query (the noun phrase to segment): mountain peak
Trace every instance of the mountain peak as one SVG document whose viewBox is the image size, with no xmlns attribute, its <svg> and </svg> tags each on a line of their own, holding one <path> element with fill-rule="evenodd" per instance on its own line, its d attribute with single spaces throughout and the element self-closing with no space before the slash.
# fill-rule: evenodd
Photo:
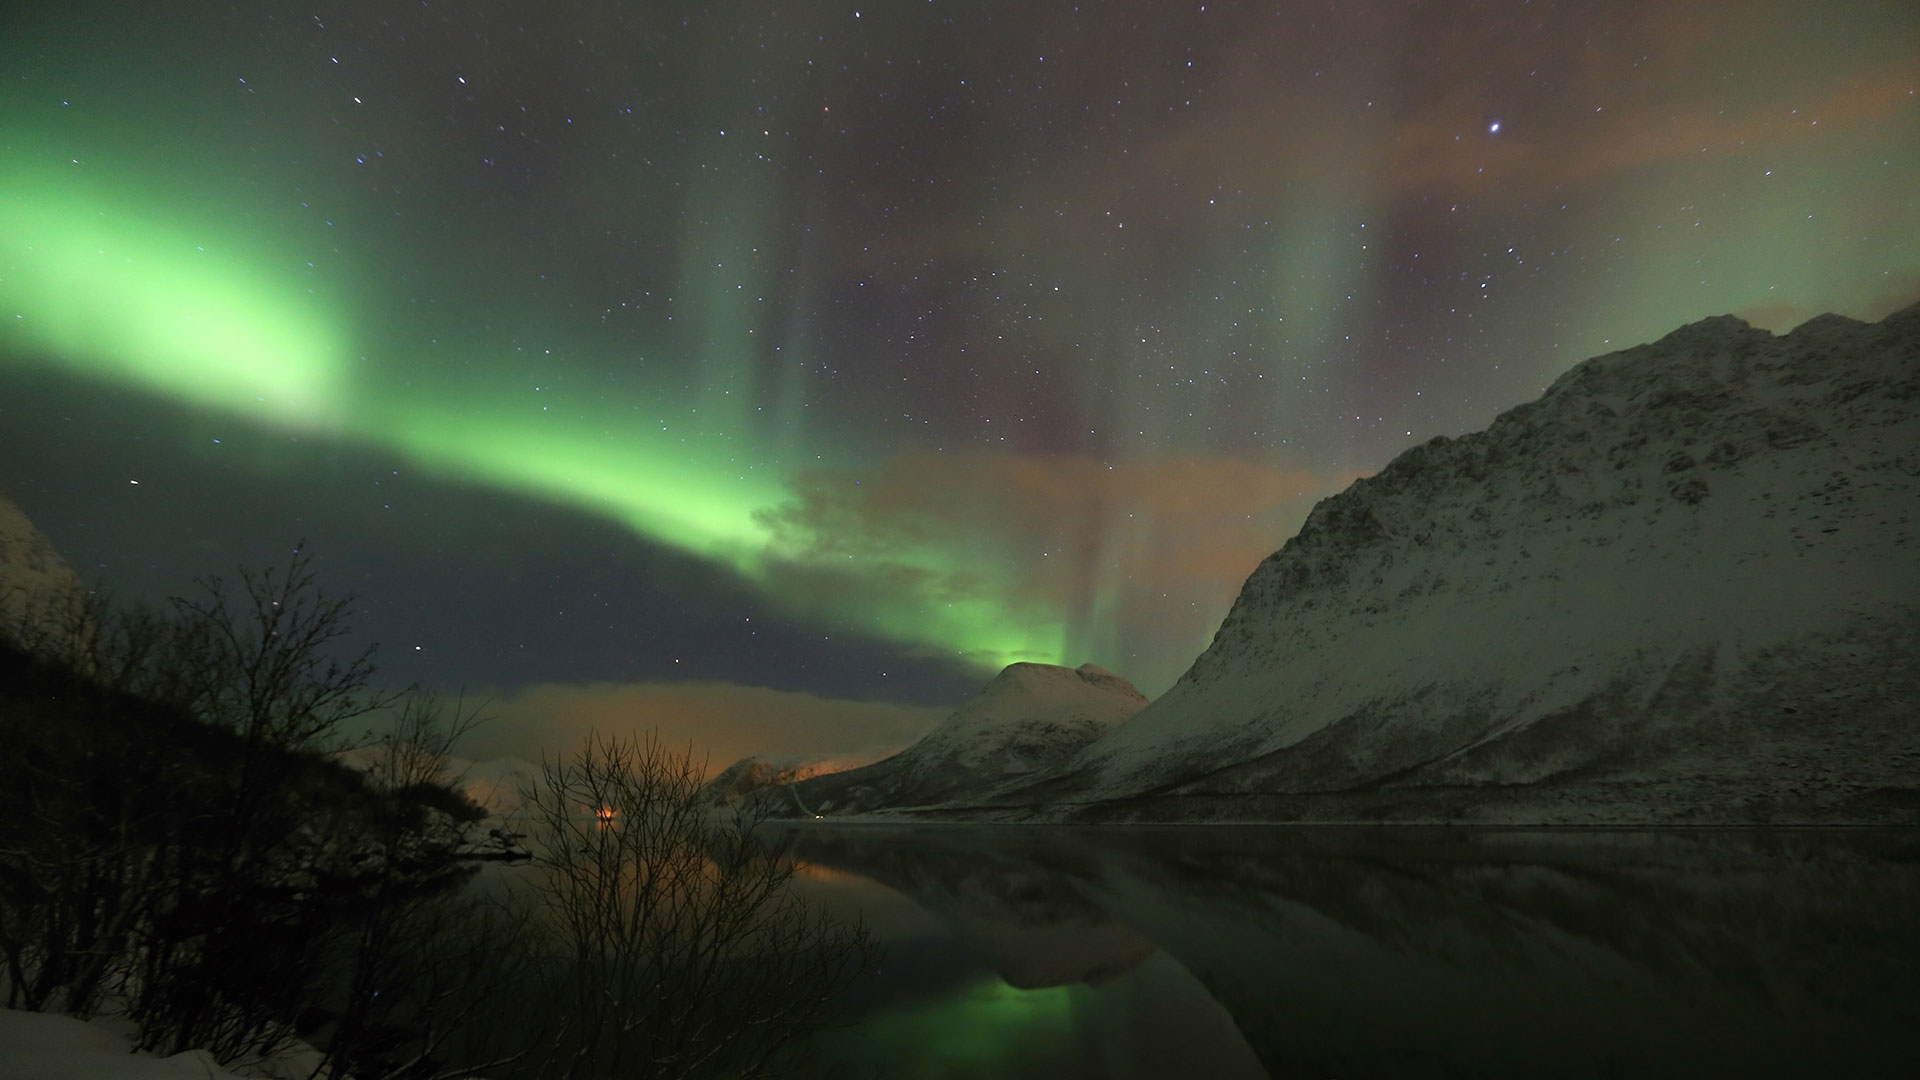
<svg viewBox="0 0 1920 1080">
<path fill-rule="evenodd" d="M 822 811 L 842 812 L 929 805 L 977 795 L 995 786 L 1059 764 L 1146 706 L 1147 698 L 1121 676 L 1087 663 L 1077 669 L 1041 663 L 1022 662 L 1009 665 L 918 742 L 892 757 L 860 769 L 809 779 L 793 786 L 800 805 Z"/>
</svg>

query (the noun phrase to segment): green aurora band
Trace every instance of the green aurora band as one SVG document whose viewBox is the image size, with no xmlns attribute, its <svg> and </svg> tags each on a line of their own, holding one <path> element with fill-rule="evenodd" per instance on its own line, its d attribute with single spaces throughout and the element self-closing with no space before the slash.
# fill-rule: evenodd
<svg viewBox="0 0 1920 1080">
<path fill-rule="evenodd" d="M 229 246 L 166 226 L 116 200 L 90 196 L 69 179 L 15 173 L 0 179 L 0 256 L 5 258 L 0 301 L 15 309 L 6 324 L 8 337 L 51 354 L 83 374 L 126 382 L 197 405 L 219 407 L 287 423 L 330 427 L 339 420 L 345 401 L 346 347 L 319 310 L 290 291 L 270 285 Z"/>
<path fill-rule="evenodd" d="M 1235 523 L 1277 547 L 1307 503 L 1422 438 L 1474 429 L 1580 361 L 1724 311 L 1780 332 L 1822 310 L 1877 320 L 1920 288 L 1920 89 L 1912 82 L 1914 19 L 1896 5 L 1850 12 L 1796 1 L 1647 55 L 1632 34 L 1665 26 L 1658 10 L 1622 12 L 1626 35 L 1573 49 L 1591 58 L 1516 96 L 1498 138 L 1477 115 L 1510 95 L 1496 73 L 1530 51 L 1375 34 L 1372 16 L 1328 27 L 1341 71 L 1273 62 L 1264 30 L 1239 43 L 1178 19 L 1213 59 L 1157 72 L 1126 66 L 1047 14 L 1025 24 L 1089 46 L 1029 105 L 919 83 L 900 95 L 888 55 L 902 48 L 956 74 L 1011 61 L 997 36 L 897 14 L 851 26 L 841 11 L 744 7 L 688 28 L 662 8 L 567 72 L 548 62 L 582 40 L 568 19 L 530 20 L 493 44 L 436 13 L 363 27 L 235 10 L 39 5 L 0 44 L 14 79 L 0 117 L 0 365 L 46 365 L 83 385 L 118 385 L 253 426 L 385 451 L 421 472 L 586 511 L 739 576 L 781 617 L 991 669 L 1014 660 L 1103 663 L 1157 693 L 1205 646 L 1247 569 L 1192 541 Z M 1306 480 L 1254 507 L 1138 482 L 1181 457 L 1252 464 Z M 834 311 L 846 281 L 875 297 L 887 281 L 947 323 L 889 345 L 888 302 Z M 1115 69 L 1146 85 L 1091 145 L 1062 124 Z M 1031 414 L 1047 434 L 1006 448 L 1052 469 L 1054 485 L 1015 490 L 991 441 Z M 1076 452 L 1121 470 L 1120 483 L 1069 490 Z M 873 406 L 897 399 L 944 422 L 921 436 Z M 1007 274 L 979 296 L 944 291 L 976 272 Z M 877 383 L 893 360 L 921 397 Z M 639 117 L 601 86 L 644 90 Z M 1138 110 L 1156 94 L 1194 109 Z M 929 128 L 923 103 L 955 111 Z M 985 132 L 1009 154 L 972 150 Z"/>
<path fill-rule="evenodd" d="M 68 174 L 15 169 L 0 178 L 0 298 L 8 363 L 47 361 L 86 378 L 118 383 L 253 423 L 387 447 L 432 472 L 586 510 L 623 523 L 645 538 L 729 567 L 792 615 L 822 620 L 994 669 L 1019 659 L 1061 663 L 1066 631 L 1059 614 L 1017 607 L 1001 596 L 956 588 L 965 554 L 930 544 L 871 560 L 825 555 L 768 525 L 767 514 L 792 498 L 791 478 L 748 441 L 750 398 L 719 381 L 688 408 L 682 391 L 653 387 L 642 402 L 610 403 L 527 387 L 481 362 L 424 385 L 395 377 L 407 358 L 368 359 L 346 331 L 342 305 L 257 241 L 129 194 L 83 184 Z M 709 315 L 715 353 L 748 355 L 739 336 L 749 312 L 721 307 Z"/>
</svg>

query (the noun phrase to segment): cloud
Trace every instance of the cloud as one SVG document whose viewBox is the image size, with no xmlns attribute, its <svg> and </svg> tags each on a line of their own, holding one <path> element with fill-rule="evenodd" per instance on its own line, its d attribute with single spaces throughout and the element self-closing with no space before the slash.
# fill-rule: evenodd
<svg viewBox="0 0 1920 1080">
<path fill-rule="evenodd" d="M 1112 529 L 1146 538 L 1167 579 L 1241 578 L 1282 540 L 1273 530 L 1328 488 L 1327 478 L 1307 470 L 1276 468 L 1235 458 L 1188 455 L 1126 463 L 1108 463 L 1083 455 L 1036 456 L 987 452 L 971 454 L 906 454 L 870 471 L 815 471 L 794 484 L 794 499 L 761 517 L 782 543 L 817 560 L 849 555 L 882 559 L 934 548 L 949 550 L 957 560 L 947 577 L 957 593 L 989 588 L 1057 603 L 1071 598 L 1075 588 L 1050 559 L 1099 558 Z M 1012 559 L 1020 573 L 1008 584 L 1002 573 L 970 574 L 968 552 Z M 918 586 L 928 577 L 925 569 L 904 567 L 895 581 Z"/>
<path fill-rule="evenodd" d="M 590 732 L 625 735 L 655 732 L 671 747 L 688 747 L 715 772 L 748 755 L 834 757 L 856 763 L 889 754 L 921 736 L 952 709 L 835 699 L 805 693 L 718 682 L 535 684 L 494 700 L 483 710 L 488 719 L 460 750 L 473 759 L 515 758 L 534 762 L 573 752 Z"/>
<path fill-rule="evenodd" d="M 1392 127 L 1386 181 L 1403 193 L 1445 192 L 1461 198 L 1486 195 L 1489 183 L 1511 183 L 1528 192 L 1607 180 L 1653 167 L 1700 164 L 1763 151 L 1776 156 L 1784 150 L 1851 130 L 1877 130 L 1912 107 L 1913 74 L 1906 56 L 1898 50 L 1808 62 L 1804 55 L 1780 52 L 1803 48 L 1794 29 L 1771 26 L 1740 5 L 1724 4 L 1716 10 L 1658 5 L 1619 14 L 1620 23 L 1606 35 L 1539 46 L 1567 51 L 1528 78 L 1541 81 L 1532 113 L 1508 117 L 1497 139 L 1486 128 L 1516 96 L 1483 61 L 1513 28 L 1492 22 L 1438 47 L 1421 91 Z"/>
<path fill-rule="evenodd" d="M 1055 655 L 1037 658 L 1071 664 L 1090 660 L 1128 675 L 1150 693 L 1176 676 L 1205 644 L 1248 574 L 1294 532 L 1313 502 L 1353 479 L 1300 468 L 1268 465 L 1239 458 L 1189 455 L 1153 460 L 1104 462 L 1089 455 L 907 454 L 865 471 L 821 470 L 795 481 L 792 499 L 760 517 L 793 569 L 776 577 L 797 603 L 818 603 L 835 591 L 847 609 L 915 613 L 928 619 L 953 608 L 984 611 L 1011 624 L 1050 628 Z"/>
<path fill-rule="evenodd" d="M 1333 14 L 1303 43 L 1370 38 L 1374 48 L 1334 64 L 1315 59 L 1310 48 L 1279 49 L 1276 36 L 1253 32 L 1222 52 L 1202 88 L 1209 100 L 1205 110 L 1177 110 L 1119 140 L 1090 142 L 1084 154 L 1057 158 L 993 232 L 964 214 L 952 222 L 950 248 L 1104 250 L 1121 218 L 1128 230 L 1159 230 L 1173 244 L 1254 212 L 1262 219 L 1321 213 L 1329 201 L 1358 221 L 1400 206 L 1430 214 L 1422 198 L 1539 198 L 1573 185 L 1605 184 L 1652 169 L 1715 164 L 1739 156 L 1825 145 L 1851 131 L 1888 132 L 1913 106 L 1912 19 L 1884 19 L 1883 48 L 1863 48 L 1850 31 L 1800 23 L 1793 7 L 1732 3 L 1611 5 L 1592 33 L 1554 33 L 1557 20 L 1527 7 L 1465 19 L 1449 4 L 1405 11 L 1386 21 L 1362 4 Z M 1844 28 L 1875 17 L 1852 11 L 1822 20 Z M 1076 192 L 1071 211 L 1063 214 L 1054 192 Z M 1489 59 L 1526 56 L 1518 65 Z"/>
</svg>

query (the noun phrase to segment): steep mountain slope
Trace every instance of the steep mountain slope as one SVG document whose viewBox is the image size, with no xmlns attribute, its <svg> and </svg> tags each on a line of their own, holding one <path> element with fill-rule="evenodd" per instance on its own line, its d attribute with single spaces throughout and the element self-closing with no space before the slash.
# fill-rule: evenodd
<svg viewBox="0 0 1920 1080">
<path fill-rule="evenodd" d="M 868 766 L 805 780 L 768 795 L 777 807 L 808 813 L 838 813 L 929 805 L 978 794 L 991 786 L 1057 765 L 1144 707 L 1148 700 L 1124 678 L 1090 664 L 1074 669 L 1044 664 L 1016 663 L 1002 670 L 987 686 L 928 734 L 902 752 Z"/>
<path fill-rule="evenodd" d="M 1298 534 L 1253 573 L 1210 647 L 1167 694 L 1049 777 L 1005 801 L 1060 816 L 1580 821 L 1913 820 L 1920 808 L 1920 306 L 1870 325 L 1824 315 L 1780 338 L 1727 316 L 1684 327 L 1656 343 L 1586 361 L 1481 433 L 1425 443 L 1316 507 Z"/>
</svg>

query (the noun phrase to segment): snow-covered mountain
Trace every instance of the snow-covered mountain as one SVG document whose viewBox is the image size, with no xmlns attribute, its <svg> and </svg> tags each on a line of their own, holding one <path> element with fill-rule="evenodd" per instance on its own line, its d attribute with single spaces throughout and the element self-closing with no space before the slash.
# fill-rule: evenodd
<svg viewBox="0 0 1920 1080">
<path fill-rule="evenodd" d="M 1147 699 L 1125 679 L 1088 663 L 1076 669 L 1036 663 L 1015 663 L 1005 668 L 979 692 L 933 730 L 900 753 L 865 767 L 804 780 L 769 796 L 782 811 L 837 814 L 878 809 L 932 805 L 977 794 L 997 784 L 1057 765 L 1147 705 Z"/>
<path fill-rule="evenodd" d="M 873 759 L 871 755 L 859 758 L 819 758 L 803 756 L 769 757 L 750 756 L 742 759 L 715 776 L 703 789 L 703 799 L 717 806 L 735 806 L 756 791 L 773 786 L 791 784 L 817 776 L 838 772 L 870 763 Z"/>
<path fill-rule="evenodd" d="M 1728 316 L 1704 320 L 1648 345 L 1588 360 L 1480 433 L 1422 444 L 1315 508 L 1297 535 L 1252 574 L 1209 648 L 1160 700 L 1006 803 L 1054 816 L 1358 820 L 1655 821 L 1910 821 L 1920 817 L 1920 304 L 1872 324 L 1823 315 L 1780 337 Z"/>
</svg>

